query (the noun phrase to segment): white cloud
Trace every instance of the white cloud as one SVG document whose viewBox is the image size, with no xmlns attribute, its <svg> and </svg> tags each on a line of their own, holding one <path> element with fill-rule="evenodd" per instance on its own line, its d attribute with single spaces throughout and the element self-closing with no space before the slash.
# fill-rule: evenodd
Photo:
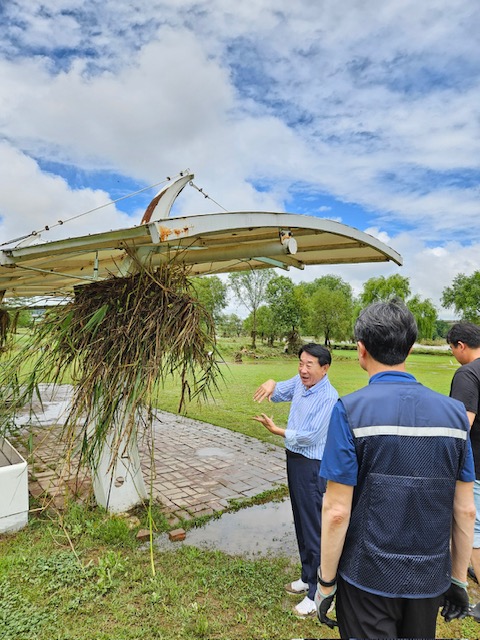
<svg viewBox="0 0 480 640">
<path fill-rule="evenodd" d="M 0 163 L 2 167 L 0 174 L 0 243 L 8 242 L 22 235 L 42 231 L 42 239 L 51 240 L 61 237 L 80 235 L 124 227 L 132 226 L 132 220 L 113 206 L 105 208 L 95 214 L 73 220 L 65 225 L 58 225 L 59 219 L 63 222 L 82 213 L 101 206 L 110 201 L 108 194 L 99 190 L 82 189 L 78 191 L 72 190 L 64 180 L 58 176 L 42 173 L 35 161 L 6 143 L 0 143 Z M 44 231 L 46 226 L 51 227 L 51 231 Z"/>
<path fill-rule="evenodd" d="M 0 161 L 0 232 L 5 240 L 99 206 L 113 197 L 105 189 L 67 183 L 66 173 L 53 174 L 60 162 L 88 175 L 103 169 L 123 175 L 142 187 L 188 167 L 196 173 L 195 182 L 227 210 L 284 210 L 296 185 L 331 199 L 326 205 L 314 201 L 314 210 L 337 220 L 341 217 L 330 201 L 355 204 L 362 213 L 353 224 L 391 245 L 405 257 L 401 273 L 410 276 L 413 291 L 438 303 L 442 289 L 457 273 L 477 270 L 480 235 L 478 196 L 480 144 L 478 106 L 480 99 L 480 62 L 477 55 L 480 11 L 473 2 L 393 0 L 349 0 L 345 3 L 275 0 L 177 0 L 173 3 L 154 0 L 12 0 L 4 7 L 0 56 Z M 141 218 L 142 210 L 129 217 L 113 206 L 70 223 L 71 234 L 132 225 Z M 349 265 L 335 268 L 358 289 L 369 276 L 397 272 L 394 265 Z M 178 214 L 217 211 L 218 207 L 192 189 L 184 189 L 175 210 Z M 303 278 L 326 271 L 321 267 L 303 272 Z M 257 180 L 267 187 L 256 190 Z M 100 174 L 93 184 L 101 185 Z"/>
<path fill-rule="evenodd" d="M 373 228 L 369 228 L 365 229 L 365 233 L 369 234 L 373 236 L 382 242 L 388 245 L 390 241 L 391 240 L 389 235 L 385 231 L 381 230 L 377 227 L 371 227 Z"/>
</svg>

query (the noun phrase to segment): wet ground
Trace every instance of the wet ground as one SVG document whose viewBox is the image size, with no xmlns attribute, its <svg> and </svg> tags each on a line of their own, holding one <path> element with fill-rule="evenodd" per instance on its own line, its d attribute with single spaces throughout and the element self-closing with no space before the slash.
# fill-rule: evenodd
<svg viewBox="0 0 480 640">
<path fill-rule="evenodd" d="M 233 513 L 225 513 L 220 518 L 212 520 L 203 527 L 189 530 L 184 541 L 178 542 L 171 542 L 166 534 L 156 537 L 155 546 L 161 550 L 175 549 L 180 545 L 190 545 L 202 549 L 219 550 L 232 555 L 239 555 L 250 558 L 270 556 L 284 556 L 294 560 L 298 560 L 298 551 L 294 531 L 293 519 L 290 502 L 287 498 L 285 501 L 252 506 Z"/>
<path fill-rule="evenodd" d="M 139 449 L 146 486 L 152 485 L 152 495 L 161 506 L 172 527 L 182 521 L 205 515 L 213 515 L 228 509 L 231 501 L 249 500 L 260 494 L 286 484 L 285 455 L 284 449 L 220 427 L 164 412 L 157 411 L 153 427 L 154 444 L 139 437 Z M 65 490 L 74 491 L 87 498 L 91 493 L 91 479 L 86 469 L 80 476 L 72 477 L 74 469 L 66 469 L 62 454 L 61 433 L 72 395 L 72 389 L 68 384 L 54 388 L 50 385 L 40 385 L 43 403 L 35 402 L 31 412 L 27 407 L 16 416 L 16 424 L 29 438 L 14 442 L 29 464 L 29 488 L 31 495 L 62 508 Z M 297 557 L 290 501 L 286 501 L 242 509 L 213 520 L 205 527 L 188 531 L 186 543 L 220 549 L 230 553 L 267 554 L 271 553 Z M 169 540 L 158 539 L 158 544 L 169 545 Z"/>
<path fill-rule="evenodd" d="M 158 412 L 158 450 L 154 487 L 158 492 L 158 498 L 167 506 L 174 500 L 176 509 L 182 508 L 182 517 L 189 509 L 200 516 L 198 506 L 208 515 L 224 508 L 228 505 L 228 498 L 251 497 L 286 481 L 283 450 L 227 430 L 162 412 Z M 167 534 L 157 537 L 155 544 L 160 549 L 177 548 L 179 544 L 186 544 L 205 549 L 220 550 L 228 554 L 249 557 L 280 555 L 297 560 L 298 556 L 290 500 L 279 501 L 241 509 L 212 520 L 203 527 L 189 530 L 184 542 L 171 542 Z M 34 423 L 37 436 L 42 434 L 36 454 L 35 481 L 30 480 L 31 487 L 40 481 L 44 483 L 42 473 L 39 469 L 38 460 L 44 453 L 50 469 L 44 480 L 51 482 L 55 460 L 55 430 L 50 432 L 44 428 L 62 424 L 68 409 L 72 389 L 63 385 L 54 391 L 45 385 L 42 389 L 43 406 L 36 402 L 33 414 L 26 410 L 17 416 L 16 423 L 18 427 L 31 427 Z M 199 502 L 190 503 L 192 487 L 201 492 Z M 144 455 L 145 472 L 151 462 Z M 168 438 L 162 438 L 163 429 L 167 430 Z"/>
</svg>

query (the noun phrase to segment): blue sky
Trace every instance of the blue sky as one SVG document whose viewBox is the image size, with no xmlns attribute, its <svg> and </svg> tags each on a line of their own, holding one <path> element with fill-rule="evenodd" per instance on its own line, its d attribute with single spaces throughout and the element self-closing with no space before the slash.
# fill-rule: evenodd
<svg viewBox="0 0 480 640">
<path fill-rule="evenodd" d="M 187 167 L 195 173 L 195 182 L 227 210 L 285 211 L 330 218 L 375 235 L 403 255 L 405 265 L 353 265 L 317 267 L 289 273 L 296 282 L 332 272 L 346 278 L 358 293 L 366 278 L 398 272 L 410 278 L 412 292 L 431 299 L 446 318 L 453 314 L 440 308 L 441 291 L 460 272 L 469 274 L 480 268 L 479 180 L 480 176 L 480 58 L 478 51 L 480 8 L 468 0 L 343 0 L 242 0 L 179 0 L 164 2 L 153 0 L 11 0 L 1 5 L 0 70 L 0 243 L 90 210 L 173 176 Z M 43 240 L 136 225 L 157 187 L 43 233 Z M 215 204 L 188 187 L 177 200 L 176 215 L 219 211 Z"/>
</svg>

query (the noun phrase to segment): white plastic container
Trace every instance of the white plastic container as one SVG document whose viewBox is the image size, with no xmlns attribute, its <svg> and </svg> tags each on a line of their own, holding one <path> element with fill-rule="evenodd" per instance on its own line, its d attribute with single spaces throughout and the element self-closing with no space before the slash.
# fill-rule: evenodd
<svg viewBox="0 0 480 640">
<path fill-rule="evenodd" d="M 29 506 L 28 491 L 28 470 L 27 463 L 12 445 L 4 438 L 0 437 L 0 533 L 12 532 L 20 529 L 26 525 L 28 521 L 28 510 Z"/>
</svg>

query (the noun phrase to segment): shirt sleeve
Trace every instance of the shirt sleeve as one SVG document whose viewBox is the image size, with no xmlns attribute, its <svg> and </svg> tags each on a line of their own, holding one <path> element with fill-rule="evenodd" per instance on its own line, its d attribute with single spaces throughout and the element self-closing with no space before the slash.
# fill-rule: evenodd
<svg viewBox="0 0 480 640">
<path fill-rule="evenodd" d="M 296 447 L 306 448 L 311 447 L 316 447 L 325 442 L 332 410 L 337 400 L 337 395 L 335 391 L 325 394 L 321 394 L 318 399 L 314 394 L 310 398 L 312 405 L 309 409 L 308 404 L 308 399 L 303 399 L 303 401 L 296 401 L 292 404 L 285 434 L 285 441 L 287 448 Z"/>
<path fill-rule="evenodd" d="M 298 376 L 298 375 L 290 379 L 285 381 L 281 381 L 276 383 L 275 389 L 271 397 L 271 401 L 276 402 L 289 402 L 292 400 L 294 393 Z"/>
<path fill-rule="evenodd" d="M 466 410 L 477 415 L 479 408 L 479 398 L 480 390 L 478 381 L 474 375 L 470 370 L 459 368 L 456 372 L 453 378 L 451 386 L 450 396 L 464 403 Z"/>
<path fill-rule="evenodd" d="M 325 479 L 351 486 L 356 486 L 358 474 L 358 463 L 353 434 L 350 428 L 343 403 L 339 400 L 334 407 L 331 417 L 326 444 L 320 470 L 320 475 Z"/>
<path fill-rule="evenodd" d="M 469 437 L 467 440 L 467 450 L 465 458 L 464 464 L 460 472 L 458 479 L 463 482 L 473 482 L 475 479 L 475 474 L 473 454 L 470 439 Z"/>
</svg>

